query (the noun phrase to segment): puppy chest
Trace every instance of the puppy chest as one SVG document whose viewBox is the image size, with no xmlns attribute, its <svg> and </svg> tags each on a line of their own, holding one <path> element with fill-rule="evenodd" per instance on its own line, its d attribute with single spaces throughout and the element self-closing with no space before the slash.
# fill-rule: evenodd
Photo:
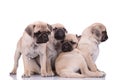
<svg viewBox="0 0 120 80">
<path fill-rule="evenodd" d="M 95 62 L 99 54 L 99 48 L 94 48 L 93 50 L 92 48 L 91 55 L 94 62 Z"/>
<path fill-rule="evenodd" d="M 34 58 L 41 54 L 45 54 L 46 49 L 45 51 L 46 48 L 44 49 L 40 47 L 33 45 L 35 46 L 31 46 L 28 53 L 27 54 L 28 57 L 30 58 Z"/>
<path fill-rule="evenodd" d="M 32 49 L 34 53 L 40 53 L 46 51 L 46 45 L 42 45 L 41 43 L 41 45 L 37 45 L 33 44 L 32 46 L 31 44 L 31 51 Z"/>
</svg>

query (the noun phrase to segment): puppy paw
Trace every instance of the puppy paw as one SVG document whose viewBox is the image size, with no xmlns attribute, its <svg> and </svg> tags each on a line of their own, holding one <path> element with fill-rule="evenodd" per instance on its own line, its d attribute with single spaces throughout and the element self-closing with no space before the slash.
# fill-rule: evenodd
<svg viewBox="0 0 120 80">
<path fill-rule="evenodd" d="M 42 77 L 47 77 L 48 75 L 48 73 L 46 72 L 44 72 L 42 73 L 41 74 Z"/>
<path fill-rule="evenodd" d="M 98 78 L 102 78 L 106 76 L 106 73 L 104 72 L 99 72 L 99 76 L 96 77 Z"/>
<path fill-rule="evenodd" d="M 100 77 L 105 77 L 106 75 L 106 73 L 102 71 L 101 74 L 103 75 Z"/>
<path fill-rule="evenodd" d="M 16 72 L 10 72 L 10 75 L 16 75 Z"/>
<path fill-rule="evenodd" d="M 23 78 L 30 78 L 30 75 L 23 74 L 22 77 Z"/>
<path fill-rule="evenodd" d="M 53 71 L 49 71 L 51 72 L 48 72 L 48 76 L 50 77 L 55 75 Z"/>
</svg>

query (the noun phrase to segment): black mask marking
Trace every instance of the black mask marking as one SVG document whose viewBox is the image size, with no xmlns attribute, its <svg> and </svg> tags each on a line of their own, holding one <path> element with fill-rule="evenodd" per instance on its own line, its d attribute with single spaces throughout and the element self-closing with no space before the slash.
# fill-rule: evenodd
<svg viewBox="0 0 120 80">
<path fill-rule="evenodd" d="M 105 31 L 103 31 L 102 34 L 101 42 L 103 42 L 107 40 L 108 39 L 107 32 Z"/>
</svg>

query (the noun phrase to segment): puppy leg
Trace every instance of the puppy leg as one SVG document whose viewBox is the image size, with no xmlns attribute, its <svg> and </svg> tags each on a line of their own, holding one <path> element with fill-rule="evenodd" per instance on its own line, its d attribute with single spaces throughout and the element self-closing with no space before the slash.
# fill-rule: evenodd
<svg viewBox="0 0 120 80">
<path fill-rule="evenodd" d="M 15 75 L 17 71 L 19 58 L 20 58 L 21 54 L 19 51 L 19 49 L 16 49 L 16 51 L 14 57 L 14 67 L 11 73 L 9 74 L 11 75 Z"/>
<path fill-rule="evenodd" d="M 98 78 L 105 77 L 105 73 L 103 72 L 96 71 L 96 72 L 87 71 L 85 74 L 89 77 L 94 77 Z"/>
<path fill-rule="evenodd" d="M 30 72 L 31 74 L 35 74 L 34 73 L 38 74 L 42 73 L 40 71 L 40 67 L 38 63 L 35 59 L 31 59 L 29 60 Z"/>
<path fill-rule="evenodd" d="M 85 59 L 89 69 L 94 72 L 98 71 L 97 67 L 92 58 L 90 54 L 88 53 L 84 54 L 83 55 Z"/>
<path fill-rule="evenodd" d="M 84 78 L 85 76 L 85 75 L 77 73 L 74 72 L 68 69 L 64 69 L 62 70 L 57 74 L 61 77 L 70 78 Z"/>
<path fill-rule="evenodd" d="M 47 61 L 47 68 L 48 76 L 54 76 L 54 72 L 52 70 L 51 58 L 48 58 Z"/>
<path fill-rule="evenodd" d="M 55 59 L 54 58 L 56 57 L 57 51 L 56 54 L 54 50 L 54 52 L 49 50 L 49 52 L 47 52 L 47 68 L 48 76 L 54 76 L 54 72 L 53 72 L 52 68 L 55 64 L 53 63 L 55 63 Z M 54 53 L 54 54 L 53 55 L 53 53 Z"/>
<path fill-rule="evenodd" d="M 88 66 L 84 67 L 81 69 L 81 72 L 87 76 L 88 77 L 98 77 L 98 78 L 106 76 L 105 75 L 105 73 L 103 72 L 95 71 L 97 72 L 88 71 L 90 70 L 86 67 Z M 82 71 L 83 70 L 85 71 Z"/>
<path fill-rule="evenodd" d="M 84 61 L 86 60 L 83 60 L 81 65 L 80 66 L 81 73 L 86 75 L 88 77 L 104 77 L 105 75 L 105 73 L 97 71 L 95 72 L 93 72 L 89 70 L 86 62 Z"/>
<path fill-rule="evenodd" d="M 30 71 L 30 67 L 29 62 L 30 62 L 27 56 L 25 55 L 21 56 L 23 57 L 24 71 L 24 74 L 21 76 L 24 78 L 29 78 L 31 75 Z"/>
<path fill-rule="evenodd" d="M 34 59 L 29 58 L 25 55 L 23 55 L 24 69 L 24 73 L 22 77 L 24 78 L 28 78 L 33 74 L 35 73 L 40 74 L 40 66 L 38 65 L 36 60 Z"/>
<path fill-rule="evenodd" d="M 30 59 L 28 63 L 30 64 L 26 64 L 25 62 L 24 69 L 24 73 L 22 77 L 25 78 L 29 78 L 32 74 L 37 73 L 35 74 L 40 74 L 40 67 L 39 66 L 34 59 Z M 28 68 L 28 66 L 29 66 L 29 67 Z"/>
<path fill-rule="evenodd" d="M 41 53 L 40 55 L 40 59 L 41 71 L 41 76 L 46 76 L 44 77 L 48 76 L 46 69 L 46 53 Z"/>
</svg>

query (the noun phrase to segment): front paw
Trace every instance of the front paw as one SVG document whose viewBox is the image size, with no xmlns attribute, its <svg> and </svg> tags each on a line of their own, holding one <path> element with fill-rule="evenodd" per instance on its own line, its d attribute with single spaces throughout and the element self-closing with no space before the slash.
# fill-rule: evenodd
<svg viewBox="0 0 120 80">
<path fill-rule="evenodd" d="M 49 71 L 51 72 L 48 72 L 48 76 L 50 77 L 55 75 L 53 71 Z"/>
<path fill-rule="evenodd" d="M 47 77 L 48 75 L 48 73 L 46 72 L 42 72 L 41 75 L 43 77 Z"/>
<path fill-rule="evenodd" d="M 22 77 L 23 78 L 30 78 L 30 75 L 23 74 Z"/>
<path fill-rule="evenodd" d="M 100 77 L 105 77 L 106 75 L 106 73 L 102 71 L 101 72 L 102 76 Z"/>
<path fill-rule="evenodd" d="M 99 72 L 99 76 L 96 77 L 98 78 L 102 78 L 106 76 L 106 73 L 104 72 Z"/>
<path fill-rule="evenodd" d="M 12 71 L 11 73 L 10 71 L 10 75 L 16 75 L 16 72 Z"/>
</svg>

